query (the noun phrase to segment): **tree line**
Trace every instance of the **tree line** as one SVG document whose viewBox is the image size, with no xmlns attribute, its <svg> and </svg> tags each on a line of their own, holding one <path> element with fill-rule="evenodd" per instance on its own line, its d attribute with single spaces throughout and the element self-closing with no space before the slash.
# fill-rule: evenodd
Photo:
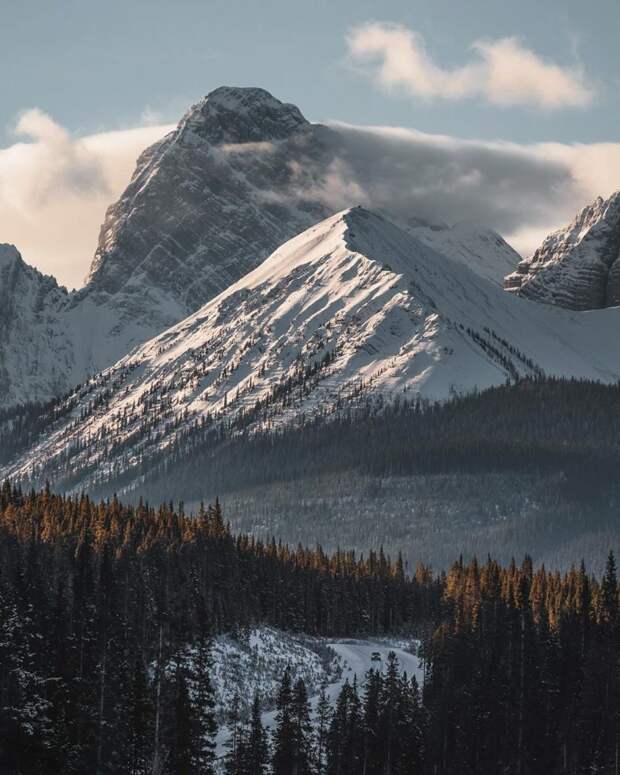
<svg viewBox="0 0 620 775">
<path fill-rule="evenodd" d="M 210 647 L 213 634 L 257 622 L 324 635 L 415 634 L 421 642 L 424 686 L 400 674 L 393 656 L 383 671 L 371 669 L 362 685 L 345 683 L 333 706 L 324 693 L 312 710 L 304 686 L 285 673 L 279 693 L 274 733 L 268 736 L 262 726 L 259 699 L 247 720 L 230 707 L 231 742 L 224 762 L 230 775 L 266 772 L 272 775 L 377 775 L 614 774 L 620 758 L 620 617 L 615 559 L 611 553 L 601 578 L 590 576 L 583 564 L 563 574 L 535 566 L 527 556 L 521 564 L 457 560 L 447 572 L 436 576 L 422 566 L 410 578 L 400 563 L 375 552 L 360 558 L 351 553 L 289 547 L 231 534 L 217 503 L 192 517 L 170 506 L 126 506 L 115 498 L 97 503 L 86 497 L 62 497 L 48 491 L 25 493 L 7 483 L 0 490 L 0 771 L 11 773 L 110 773 L 190 775 L 215 771 L 215 723 Z"/>
<path fill-rule="evenodd" d="M 45 491 L 25 493 L 6 482 L 0 490 L 0 771 L 20 773 L 192 773 L 209 751 L 200 751 L 200 742 L 212 724 L 209 648 L 212 635 L 263 622 L 284 629 L 324 635 L 350 635 L 396 631 L 428 617 L 439 607 L 440 584 L 422 567 L 415 578 L 408 578 L 399 559 L 393 562 L 381 552 L 362 557 L 343 551 L 328 555 L 320 549 L 291 549 L 274 541 L 264 543 L 247 536 L 232 536 L 218 503 L 192 516 L 170 506 L 125 506 L 115 498 L 97 503 L 85 496 L 65 497 Z"/>
</svg>

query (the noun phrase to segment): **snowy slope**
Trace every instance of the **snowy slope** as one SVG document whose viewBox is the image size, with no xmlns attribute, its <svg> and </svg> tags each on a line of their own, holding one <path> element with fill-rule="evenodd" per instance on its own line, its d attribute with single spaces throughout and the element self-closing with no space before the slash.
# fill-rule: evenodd
<svg viewBox="0 0 620 775">
<path fill-rule="evenodd" d="M 92 485 L 124 471 L 127 484 L 135 474 L 206 418 L 212 423 L 224 418 L 257 428 L 282 424 L 319 412 L 327 414 L 356 401 L 379 396 L 387 401 L 404 394 L 444 399 L 452 393 L 487 387 L 521 375 L 554 374 L 613 381 L 620 378 L 617 337 L 620 309 L 575 313 L 539 304 L 508 294 L 460 264 L 438 253 L 383 218 L 359 207 L 334 215 L 280 247 L 259 267 L 186 319 L 136 350 L 84 387 L 72 420 L 63 422 L 4 474 L 25 477 L 34 469 L 37 475 L 73 487 Z"/>
<path fill-rule="evenodd" d="M 51 398 L 111 364 L 148 339 L 188 316 L 259 264 L 282 243 L 346 205 L 358 204 L 358 191 L 341 192 L 336 203 L 330 190 L 335 168 L 346 153 L 346 139 L 336 129 L 308 122 L 295 106 L 281 102 L 260 88 L 220 87 L 190 108 L 174 131 L 142 153 L 129 186 L 107 212 L 86 286 L 73 294 L 48 289 L 51 279 L 29 280 L 38 307 L 32 308 L 30 295 L 0 273 L 0 295 L 11 300 L 12 315 L 4 317 L 0 343 L 0 406 Z M 407 217 L 419 239 L 496 281 L 518 263 L 519 257 L 495 233 L 472 227 L 420 226 L 413 212 Z"/>
<path fill-rule="evenodd" d="M 436 251 L 462 263 L 477 274 L 501 286 L 507 273 L 512 272 L 522 258 L 496 231 L 472 223 L 460 222 L 451 227 L 423 226 L 405 229 L 421 241 Z"/>
<path fill-rule="evenodd" d="M 505 289 L 535 300 L 577 310 L 588 310 L 620 305 L 620 190 L 606 200 L 599 197 L 593 204 L 584 208 L 568 226 L 550 235 L 532 257 L 519 263 L 517 269 L 505 278 Z"/>
<path fill-rule="evenodd" d="M 212 651 L 214 684 L 217 691 L 216 703 L 219 720 L 223 722 L 236 694 L 239 698 L 242 713 L 248 714 L 255 692 L 259 694 L 264 710 L 262 716 L 263 724 L 271 730 L 275 722 L 275 701 L 284 671 L 288 666 L 294 682 L 299 677 L 303 678 L 309 693 L 311 705 L 315 709 L 320 689 L 324 684 L 329 701 L 334 705 L 345 681 L 356 682 L 362 690 L 367 672 L 371 669 L 385 671 L 389 652 L 393 651 L 397 657 L 400 670 L 410 677 L 415 675 L 420 685 L 424 684 L 420 659 L 408 649 L 410 644 L 396 638 L 339 639 L 326 639 L 288 633 L 269 627 L 253 627 L 245 644 L 224 635 L 215 638 Z M 223 755 L 229 731 L 222 723 L 217 739 L 219 755 Z"/>
<path fill-rule="evenodd" d="M 326 640 L 326 644 L 336 655 L 340 669 L 340 675 L 335 681 L 330 674 L 326 674 L 326 695 L 333 707 L 335 707 L 338 696 L 346 680 L 351 684 L 355 681 L 359 691 L 363 693 L 367 673 L 371 669 L 385 673 L 390 652 L 396 654 L 400 673 L 406 673 L 408 678 L 415 677 L 421 687 L 424 682 L 424 674 L 419 658 L 405 647 L 405 643 L 395 638 L 371 638 L 367 639 Z M 276 710 L 271 710 L 262 714 L 263 725 L 269 730 L 274 730 L 276 723 Z M 224 753 L 223 744 L 227 736 L 225 729 L 221 729 L 218 739 L 218 751 Z M 318 701 L 318 693 L 311 693 L 310 703 L 314 714 Z"/>
</svg>

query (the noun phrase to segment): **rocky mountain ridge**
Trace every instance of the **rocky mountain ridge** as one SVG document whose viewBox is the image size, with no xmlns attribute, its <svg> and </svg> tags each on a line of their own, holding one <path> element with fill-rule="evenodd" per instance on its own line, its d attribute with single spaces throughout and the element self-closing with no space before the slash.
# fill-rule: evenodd
<svg viewBox="0 0 620 775">
<path fill-rule="evenodd" d="M 568 226 L 549 235 L 530 259 L 520 262 L 516 269 L 505 278 L 505 289 L 531 299 L 575 310 L 591 310 L 620 305 L 620 190 L 604 201 L 601 196 L 582 210 Z"/>
<path fill-rule="evenodd" d="M 352 208 L 322 221 L 280 247 L 264 262 L 189 317 L 148 342 L 84 385 L 70 398 L 71 410 L 31 449 L 1 475 L 47 479 L 63 487 L 92 486 L 121 472 L 128 482 L 175 445 L 190 446 L 192 435 L 224 422 L 228 428 L 261 430 L 300 422 L 319 413 L 324 416 L 366 401 L 391 401 L 399 397 L 445 398 L 528 376 L 559 375 L 614 382 L 620 378 L 615 331 L 620 319 L 620 309 L 579 314 L 514 297 L 380 216 L 361 208 Z"/>
</svg>

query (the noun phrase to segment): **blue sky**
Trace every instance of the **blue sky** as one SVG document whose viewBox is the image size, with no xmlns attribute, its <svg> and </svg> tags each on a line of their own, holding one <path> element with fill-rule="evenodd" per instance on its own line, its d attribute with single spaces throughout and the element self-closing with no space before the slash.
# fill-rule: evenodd
<svg viewBox="0 0 620 775">
<path fill-rule="evenodd" d="M 8 128 L 17 112 L 36 105 L 74 132 L 88 132 L 139 123 L 146 109 L 174 121 L 187 104 L 221 84 L 260 85 L 282 98 L 299 103 L 311 119 L 335 118 L 355 123 L 393 124 L 466 137 L 507 139 L 522 142 L 546 140 L 589 142 L 616 138 L 620 121 L 620 47 L 616 44 L 620 20 L 620 3 L 616 0 L 596 0 L 592 3 L 574 0 L 522 0 L 510 3 L 499 0 L 433 0 L 387 0 L 381 3 L 366 0 L 260 1 L 224 0 L 107 0 L 103 2 L 56 0 L 3 0 L 0 36 L 3 77 L 0 126 Z M 350 29 L 367 21 L 394 22 L 421 33 L 433 58 L 444 67 L 458 67 L 471 56 L 467 48 L 476 40 L 516 36 L 529 49 L 564 66 L 579 65 L 597 87 L 597 98 L 588 108 L 547 111 L 491 106 L 476 98 L 448 103 L 390 95 L 372 86 L 347 63 L 345 36 Z"/>
<path fill-rule="evenodd" d="M 620 187 L 620 48 L 617 44 L 620 15 L 619 0 L 521 0 L 509 3 L 502 0 L 383 0 L 246 1 L 238 0 L 53 0 L 0 0 L 0 242 L 15 242 L 27 261 L 70 285 L 79 285 L 91 260 L 106 207 L 118 197 L 132 173 L 138 153 L 174 125 L 188 106 L 221 84 L 263 86 L 280 99 L 296 103 L 310 120 L 408 128 L 424 135 L 411 138 L 411 179 L 420 188 L 419 171 L 433 181 L 427 159 L 436 156 L 437 143 L 443 143 L 442 170 L 458 168 L 461 181 L 475 181 L 475 216 L 504 233 L 522 253 L 530 253 L 548 231 L 559 226 L 598 194 L 607 195 Z M 510 174 L 518 220 L 494 220 L 494 202 L 502 176 Z M 526 207 L 532 190 L 531 169 L 541 176 L 536 204 Z M 438 219 L 456 220 L 454 206 L 443 208 L 438 198 Z M 377 134 L 368 153 L 384 152 L 383 140 Z M 477 142 L 475 154 L 466 143 Z"/>
</svg>

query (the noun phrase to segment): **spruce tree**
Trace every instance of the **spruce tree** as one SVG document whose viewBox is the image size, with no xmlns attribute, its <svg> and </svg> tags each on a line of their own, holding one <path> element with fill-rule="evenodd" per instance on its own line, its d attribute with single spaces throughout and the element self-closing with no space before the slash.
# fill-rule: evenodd
<svg viewBox="0 0 620 775">
<path fill-rule="evenodd" d="M 129 712 L 127 720 L 130 742 L 130 754 L 129 767 L 130 775 L 147 775 L 150 769 L 150 754 L 152 750 L 153 731 L 152 727 L 153 715 L 153 707 L 148 678 L 143 662 L 142 655 L 137 654 L 134 663 L 129 685 L 128 708 Z"/>
<path fill-rule="evenodd" d="M 193 775 L 199 771 L 194 765 L 196 758 L 195 718 L 193 718 L 192 707 L 184 671 L 177 661 L 175 673 L 175 687 L 174 726 L 170 755 L 170 768 L 173 775 Z"/>
<path fill-rule="evenodd" d="M 305 683 L 300 676 L 294 685 L 291 706 L 291 717 L 294 733 L 294 755 L 293 772 L 297 775 L 312 775 L 313 728 L 310 713 L 310 706 Z"/>
<path fill-rule="evenodd" d="M 241 775 L 243 764 L 243 728 L 241 716 L 241 704 L 239 694 L 235 693 L 227 713 L 227 724 L 229 732 L 229 736 L 225 744 L 227 751 L 225 758 L 225 767 L 226 775 Z"/>
<path fill-rule="evenodd" d="M 316 732 L 315 739 L 314 768 L 317 775 L 324 775 L 327 770 L 327 756 L 328 734 L 332 713 L 332 709 L 327 695 L 325 682 L 321 687 L 317 703 L 315 717 L 315 724 Z"/>
<path fill-rule="evenodd" d="M 276 703 L 276 724 L 273 736 L 273 756 L 272 763 L 273 775 L 290 775 L 295 765 L 297 752 L 296 745 L 298 731 L 296 727 L 293 712 L 293 698 L 290 669 L 288 666 L 285 670 L 279 690 Z"/>
<path fill-rule="evenodd" d="M 267 775 L 269 764 L 269 750 L 267 734 L 263 726 L 261 716 L 261 706 L 259 694 L 256 693 L 253 700 L 250 717 L 249 727 L 245 736 L 243 746 L 244 752 L 242 758 L 242 769 L 243 775 Z"/>
<path fill-rule="evenodd" d="M 195 741 L 195 752 L 192 762 L 195 771 L 201 775 L 210 775 L 214 774 L 217 727 L 215 715 L 215 700 L 214 691 L 211 680 L 211 667 L 210 642 L 207 636 L 200 636 L 192 655 L 192 668 L 190 680 L 191 692 L 191 701 L 194 712 L 194 727 L 193 734 Z"/>
</svg>

